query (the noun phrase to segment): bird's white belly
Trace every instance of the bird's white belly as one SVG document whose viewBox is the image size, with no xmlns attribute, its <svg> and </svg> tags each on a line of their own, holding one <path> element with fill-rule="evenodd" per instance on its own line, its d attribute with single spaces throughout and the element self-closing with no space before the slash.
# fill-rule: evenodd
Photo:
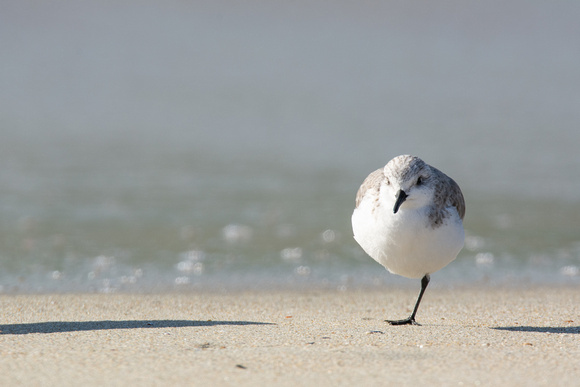
<svg viewBox="0 0 580 387">
<path fill-rule="evenodd" d="M 441 269 L 454 260 L 464 244 L 464 232 L 461 220 L 456 211 L 441 225 L 435 228 L 428 225 L 426 213 L 419 209 L 408 210 L 402 208 L 394 215 L 392 209 L 382 206 L 371 210 L 375 203 L 366 199 L 353 213 L 352 222 L 354 237 L 368 255 L 387 268 L 390 272 L 410 278 L 420 278 Z"/>
</svg>

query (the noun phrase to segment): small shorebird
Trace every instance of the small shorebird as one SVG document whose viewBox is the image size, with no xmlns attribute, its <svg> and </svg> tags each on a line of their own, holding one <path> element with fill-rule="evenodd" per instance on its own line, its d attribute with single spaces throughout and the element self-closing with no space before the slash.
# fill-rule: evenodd
<svg viewBox="0 0 580 387">
<path fill-rule="evenodd" d="M 415 317 L 421 300 L 430 280 L 430 274 L 444 267 L 456 258 L 464 243 L 464 231 L 462 222 L 465 212 L 465 203 L 461 190 L 455 181 L 437 169 L 427 164 L 418 157 L 407 155 L 401 155 L 388 162 L 385 167 L 372 172 L 364 181 L 358 191 L 356 198 L 356 204 L 352 217 L 352 224 L 355 239 L 366 253 L 392 273 L 409 278 L 421 278 L 421 289 L 412 313 L 408 318 L 401 320 L 385 320 L 393 325 L 416 324 Z"/>
</svg>

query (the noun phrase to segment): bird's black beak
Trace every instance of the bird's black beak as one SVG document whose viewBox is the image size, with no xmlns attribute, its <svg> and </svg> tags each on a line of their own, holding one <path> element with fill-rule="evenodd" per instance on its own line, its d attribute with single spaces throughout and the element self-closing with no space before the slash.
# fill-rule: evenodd
<svg viewBox="0 0 580 387">
<path fill-rule="evenodd" d="M 406 199 L 408 195 L 402 190 L 399 190 L 396 196 L 396 201 L 393 210 L 394 213 L 397 213 L 399 209 L 402 204 Z"/>
</svg>

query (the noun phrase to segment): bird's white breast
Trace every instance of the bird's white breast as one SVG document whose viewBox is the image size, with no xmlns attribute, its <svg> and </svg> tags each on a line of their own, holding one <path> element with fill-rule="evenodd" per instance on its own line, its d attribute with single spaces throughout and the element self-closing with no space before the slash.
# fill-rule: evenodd
<svg viewBox="0 0 580 387">
<path fill-rule="evenodd" d="M 352 222 L 354 237 L 368 255 L 387 268 L 390 272 L 410 278 L 420 278 L 427 274 L 432 273 L 444 267 L 456 258 L 464 243 L 464 232 L 462 222 L 456 209 L 452 207 L 448 209 L 451 215 L 440 225 L 433 227 L 428 223 L 427 207 L 408 209 L 403 205 L 397 213 L 393 213 L 393 203 L 378 202 L 374 196 L 366 196 L 354 211 L 352 217 Z"/>
</svg>

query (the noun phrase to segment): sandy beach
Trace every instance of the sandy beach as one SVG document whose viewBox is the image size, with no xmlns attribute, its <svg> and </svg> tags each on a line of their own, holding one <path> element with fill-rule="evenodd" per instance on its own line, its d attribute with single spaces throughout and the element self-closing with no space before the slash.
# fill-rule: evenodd
<svg viewBox="0 0 580 387">
<path fill-rule="evenodd" d="M 1 295 L 0 386 L 100 385 L 275 385 L 284 386 L 307 385 L 580 385 L 580 288 L 537 287 L 529 289 L 494 289 L 484 288 L 428 289 L 416 319 L 422 326 L 389 327 L 383 319 L 406 317 L 415 299 L 416 291 L 387 289 L 362 291 L 284 291 L 229 294 L 191 293 L 152 295 Z"/>
</svg>

